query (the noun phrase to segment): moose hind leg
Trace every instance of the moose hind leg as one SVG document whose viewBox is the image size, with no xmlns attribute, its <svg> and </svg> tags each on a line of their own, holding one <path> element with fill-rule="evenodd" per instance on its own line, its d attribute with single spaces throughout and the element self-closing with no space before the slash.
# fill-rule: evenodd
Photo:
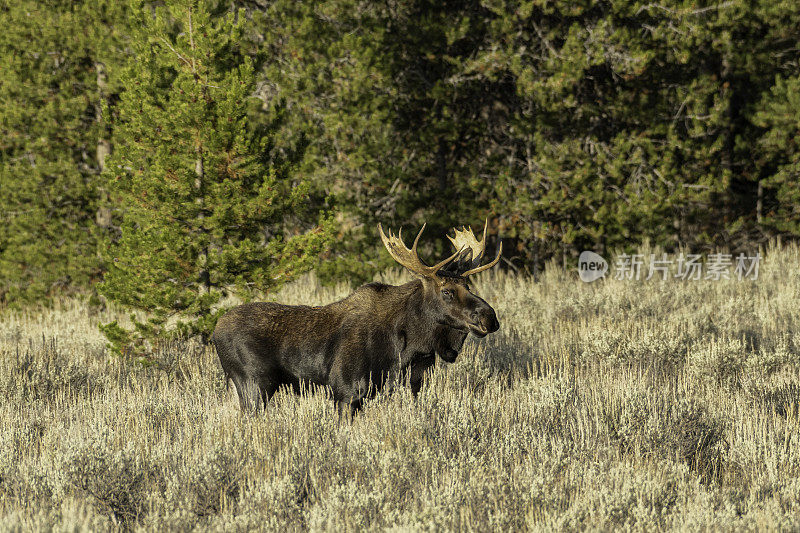
<svg viewBox="0 0 800 533">
<path fill-rule="evenodd" d="M 242 411 L 255 412 L 265 409 L 269 400 L 280 386 L 271 381 L 259 381 L 251 379 L 242 382 L 241 392 L 239 396 Z"/>
<path fill-rule="evenodd" d="M 234 383 L 238 396 L 241 410 L 244 412 L 251 412 L 257 410 L 261 401 L 259 388 L 257 384 L 251 379 L 239 376 L 233 376 L 232 379 Z"/>
<path fill-rule="evenodd" d="M 235 382 L 234 377 L 226 373 L 225 376 L 225 403 L 231 403 L 235 400 L 241 402 L 241 398 L 239 394 L 239 389 Z"/>
</svg>

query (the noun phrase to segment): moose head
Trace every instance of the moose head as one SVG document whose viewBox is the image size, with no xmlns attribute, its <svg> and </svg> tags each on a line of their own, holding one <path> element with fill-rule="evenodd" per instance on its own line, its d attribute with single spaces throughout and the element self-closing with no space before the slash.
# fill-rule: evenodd
<svg viewBox="0 0 800 533">
<path fill-rule="evenodd" d="M 484 300 L 472 292 L 468 277 L 493 267 L 498 263 L 502 252 L 502 242 L 494 260 L 486 265 L 479 266 L 485 250 L 486 224 L 482 240 L 478 241 L 470 229 L 455 230 L 455 237 L 448 237 L 455 247 L 456 252 L 433 266 L 428 266 L 422 262 L 417 253 L 417 246 L 425 227 L 421 228 L 410 249 L 403 243 L 401 231 L 396 236 L 391 233 L 387 236 L 379 224 L 379 232 L 384 245 L 394 260 L 422 279 L 425 307 L 424 311 L 439 325 L 453 331 L 451 336 L 460 336 L 462 342 L 468 331 L 480 338 L 500 329 L 495 310 Z M 457 355 L 461 342 L 450 349 L 437 351 L 444 361 L 453 362 Z"/>
</svg>

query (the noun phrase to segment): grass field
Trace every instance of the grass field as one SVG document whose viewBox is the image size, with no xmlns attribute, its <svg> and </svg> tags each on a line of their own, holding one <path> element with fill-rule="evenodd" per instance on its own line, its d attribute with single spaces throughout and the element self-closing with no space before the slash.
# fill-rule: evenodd
<svg viewBox="0 0 800 533">
<path fill-rule="evenodd" d="M 61 302 L 50 309 L 0 313 L 0 530 L 331 530 L 490 530 L 677 529 L 681 530 L 800 529 L 800 253 L 793 247 L 766 251 L 758 281 L 601 281 L 584 285 L 575 274 L 552 267 L 538 280 L 493 273 L 478 279 L 478 293 L 496 308 L 502 329 L 480 341 L 470 338 L 455 365 L 437 364 L 416 401 L 406 390 L 371 401 L 352 424 L 339 423 L 332 403 L 318 393 L 301 397 L 279 392 L 262 415 L 242 415 L 226 390 L 213 348 L 177 341 L 157 352 L 160 368 L 137 365 L 109 356 L 96 325 L 123 314 L 93 310 L 78 300 Z M 325 289 L 309 278 L 284 289 L 275 299 L 288 303 L 321 304 L 346 295 L 350 288 Z"/>
</svg>

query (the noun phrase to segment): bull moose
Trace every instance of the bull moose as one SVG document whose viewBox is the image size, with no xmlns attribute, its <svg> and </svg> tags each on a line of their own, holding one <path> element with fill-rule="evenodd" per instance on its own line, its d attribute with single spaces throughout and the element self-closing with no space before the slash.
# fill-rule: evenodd
<svg viewBox="0 0 800 533">
<path fill-rule="evenodd" d="M 496 313 L 488 303 L 471 292 L 468 277 L 497 265 L 502 252 L 502 242 L 494 260 L 481 267 L 486 241 L 486 223 L 481 241 L 477 241 L 471 229 L 455 230 L 455 237 L 448 237 L 456 249 L 454 254 L 429 267 L 418 257 L 417 246 L 426 225 L 421 228 L 410 249 L 403 243 L 401 231 L 387 237 L 379 223 L 378 229 L 382 242 L 392 258 L 419 278 L 398 287 L 376 282 L 363 285 L 343 300 L 319 307 L 260 302 L 243 304 L 231 309 L 219 319 L 212 337 L 226 378 L 234 383 L 242 410 L 262 408 L 281 385 L 290 385 L 297 393 L 303 383 L 329 387 L 340 414 L 352 416 L 364 400 L 385 386 L 407 379 L 414 395 L 421 389 L 424 372 L 433 364 L 437 354 L 445 362 L 454 362 L 469 332 L 480 338 L 499 329 Z"/>
</svg>

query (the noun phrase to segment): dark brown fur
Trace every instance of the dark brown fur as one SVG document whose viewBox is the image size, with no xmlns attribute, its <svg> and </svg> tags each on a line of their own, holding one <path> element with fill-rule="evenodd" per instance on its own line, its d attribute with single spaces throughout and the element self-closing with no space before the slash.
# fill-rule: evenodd
<svg viewBox="0 0 800 533">
<path fill-rule="evenodd" d="M 227 378 L 233 380 L 243 409 L 262 407 L 281 385 L 287 385 L 298 391 L 303 383 L 329 387 L 340 410 L 351 414 L 363 400 L 381 389 L 388 383 L 394 385 L 407 377 L 414 394 L 421 388 L 425 370 L 434 363 L 436 353 L 445 361 L 454 362 L 469 331 L 481 337 L 500 328 L 494 310 L 483 300 L 471 293 L 465 279 L 456 276 L 437 279 L 427 278 L 396 286 L 374 283 L 362 286 L 345 299 L 322 307 L 292 306 L 270 303 L 250 303 L 233 308 L 220 318 L 212 338 Z"/>
</svg>

